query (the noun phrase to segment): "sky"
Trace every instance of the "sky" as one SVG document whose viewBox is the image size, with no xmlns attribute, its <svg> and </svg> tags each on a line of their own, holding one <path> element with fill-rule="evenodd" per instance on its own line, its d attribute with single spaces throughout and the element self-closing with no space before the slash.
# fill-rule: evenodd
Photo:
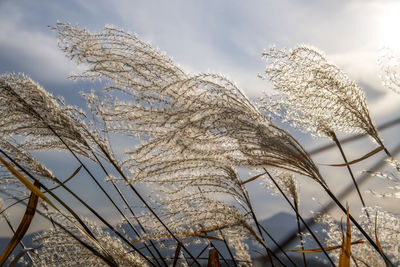
<svg viewBox="0 0 400 267">
<path fill-rule="evenodd" d="M 76 65 L 67 59 L 58 48 L 56 34 L 51 28 L 58 21 L 79 25 L 95 32 L 110 24 L 128 31 L 137 33 L 141 39 L 149 42 L 155 47 L 164 52 L 189 73 L 213 72 L 223 74 L 236 83 L 253 100 L 272 88 L 271 84 L 256 77 L 266 68 L 261 56 L 263 50 L 275 45 L 279 48 L 292 48 L 300 44 L 312 45 L 324 52 L 329 60 L 341 68 L 365 90 L 371 115 L 378 125 L 394 117 L 398 110 L 400 97 L 383 87 L 379 78 L 376 61 L 382 46 L 400 47 L 400 38 L 397 33 L 400 22 L 396 17 L 400 10 L 400 3 L 396 1 L 354 0 L 322 1 L 318 0 L 242 1 L 233 0 L 207 1 L 135 1 L 123 0 L 107 1 L 103 0 L 73 1 L 42 0 L 34 1 L 23 0 L 18 1 L 0 0 L 0 73 L 13 72 L 23 72 L 55 95 L 63 95 L 68 104 L 84 105 L 77 92 L 92 89 L 95 85 L 87 82 L 67 80 L 68 76 L 79 71 Z M 257 183 L 249 186 L 256 209 L 263 219 L 282 211 L 289 211 L 280 198 L 267 196 Z M 43 153 L 40 158 L 58 171 L 61 176 L 66 176 L 78 166 L 71 161 L 64 160 L 67 155 Z M 321 205 L 311 199 L 319 196 L 312 181 L 301 178 L 300 185 L 304 200 L 303 208 L 305 214 Z M 92 199 L 95 207 L 101 207 L 102 200 L 96 196 L 96 189 L 82 177 L 80 181 L 72 183 L 76 191 Z M 366 140 L 346 146 L 349 158 L 356 158 L 374 149 L 374 144 Z M 328 142 L 325 140 L 315 140 L 293 131 L 305 147 L 310 149 Z M 321 163 L 340 161 L 339 154 L 335 151 L 315 157 L 316 162 Z M 396 145 L 396 134 L 400 129 L 392 129 L 382 134 L 389 147 Z M 334 177 L 328 172 L 335 180 L 327 182 L 335 185 L 338 191 L 347 185 L 348 179 Z M 370 204 L 387 205 L 394 212 L 396 203 L 369 198 Z M 346 176 L 345 170 L 338 170 L 334 176 Z M 42 229 L 38 220 L 31 230 Z M 18 213 L 14 212 L 11 219 L 18 223 Z M 370 161 L 358 169 L 363 170 L 375 161 Z M 8 235 L 6 230 L 0 227 L 0 236 Z M 371 183 L 362 189 L 379 186 Z M 348 200 L 356 202 L 354 195 Z M 354 204 L 355 209 L 359 208 L 358 204 Z M 107 214 L 111 219 L 114 214 Z"/>
</svg>

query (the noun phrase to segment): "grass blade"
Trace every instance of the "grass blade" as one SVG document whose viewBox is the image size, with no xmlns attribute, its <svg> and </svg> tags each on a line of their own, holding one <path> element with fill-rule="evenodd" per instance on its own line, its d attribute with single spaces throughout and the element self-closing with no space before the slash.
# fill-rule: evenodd
<svg viewBox="0 0 400 267">
<path fill-rule="evenodd" d="M 0 161 L 16 178 L 29 190 L 36 195 L 42 199 L 51 206 L 58 211 L 59 211 L 57 207 L 40 191 L 40 189 L 33 184 L 19 172 L 7 162 L 0 156 Z"/>
<path fill-rule="evenodd" d="M 109 254 L 104 248 L 96 239 L 95 237 L 90 235 L 86 230 L 78 225 L 56 207 L 40 190 L 40 189 L 33 184 L 19 172 L 7 162 L 0 156 L 0 162 L 29 190 L 34 194 L 42 199 L 57 211 L 64 217 L 69 221 L 74 224 L 74 226 L 78 229 L 91 240 L 97 244 L 100 247 L 107 257 L 112 258 Z M 35 183 L 36 185 L 36 180 Z"/>
<path fill-rule="evenodd" d="M 11 254 L 12 252 L 25 235 L 30 225 L 35 214 L 39 198 L 37 194 L 35 194 L 32 190 L 29 200 L 25 213 L 16 231 L 6 248 L 0 257 L 0 266 L 4 266 L 3 265 Z M 39 192 L 40 190 L 40 184 L 39 182 L 35 182 L 34 186 Z"/>
<path fill-rule="evenodd" d="M 378 247 L 380 253 L 381 253 L 382 255 L 383 251 L 378 238 L 377 223 L 377 213 L 376 211 L 375 220 L 375 235 L 376 243 Z"/>
<path fill-rule="evenodd" d="M 266 174 L 265 171 L 264 173 L 257 175 L 242 182 L 240 183 L 243 185 L 257 179 L 258 178 Z"/>
<path fill-rule="evenodd" d="M 62 182 L 62 184 L 66 184 L 69 181 L 76 176 L 77 173 L 81 170 L 82 166 L 81 164 L 71 175 L 71 176 L 66 179 L 66 180 Z M 56 186 L 50 189 L 50 190 L 54 190 L 62 186 L 61 184 L 60 184 Z"/>
<path fill-rule="evenodd" d="M 313 249 L 297 250 L 287 250 L 288 252 L 305 253 L 314 253 L 323 252 L 322 249 L 318 248 L 317 249 Z M 341 248 L 343 246 L 341 245 L 336 245 L 338 246 L 333 246 L 324 248 L 325 251 L 330 251 Z M 360 239 L 360 240 L 355 241 L 351 242 L 352 245 L 365 243 L 365 241 Z"/>
<path fill-rule="evenodd" d="M 220 241 L 224 241 L 223 239 L 215 236 L 211 236 L 204 234 L 202 234 L 197 231 L 196 232 L 190 233 L 178 233 L 175 235 L 181 238 L 193 237 L 197 237 L 206 239 Z M 163 238 L 168 239 L 172 239 L 174 238 L 170 235 L 166 235 L 162 236 L 149 236 L 135 240 L 130 244 L 134 245 L 139 242 L 141 242 L 145 240 L 154 239 L 161 239 Z"/>
<path fill-rule="evenodd" d="M 347 223 L 346 236 L 343 241 L 342 248 L 339 259 L 339 267 L 350 267 L 351 251 L 351 230 L 349 212 L 349 207 L 347 206 L 346 214 L 347 216 Z"/>
<path fill-rule="evenodd" d="M 208 265 L 206 266 L 211 267 L 220 267 L 218 252 L 215 248 L 214 248 L 209 251 Z"/>
<path fill-rule="evenodd" d="M 384 148 L 385 147 L 381 146 L 375 149 L 370 152 L 369 152 L 360 158 L 349 162 L 348 163 L 338 164 L 333 164 L 327 166 L 339 167 L 342 167 L 352 165 L 356 163 L 360 162 L 366 159 L 383 150 Z"/>
<path fill-rule="evenodd" d="M 8 267 L 12 267 L 16 266 L 20 258 L 21 258 L 26 254 L 29 252 L 33 252 L 35 250 L 32 248 L 27 248 L 22 250 L 21 250 L 12 261 Z"/>
<path fill-rule="evenodd" d="M 375 227 L 374 225 L 375 229 L 374 228 L 375 232 L 375 238 L 378 249 L 380 254 L 382 255 L 384 254 L 378 237 L 378 233 L 377 220 L 378 211 L 376 211 L 375 218 Z M 390 262 L 389 262 L 385 259 L 384 258 L 386 266 L 390 266 Z"/>
<path fill-rule="evenodd" d="M 182 246 L 180 242 L 178 243 L 177 244 L 176 250 L 175 252 L 173 264 L 172 266 L 175 267 L 177 263 L 179 257 L 180 251 Z"/>
</svg>

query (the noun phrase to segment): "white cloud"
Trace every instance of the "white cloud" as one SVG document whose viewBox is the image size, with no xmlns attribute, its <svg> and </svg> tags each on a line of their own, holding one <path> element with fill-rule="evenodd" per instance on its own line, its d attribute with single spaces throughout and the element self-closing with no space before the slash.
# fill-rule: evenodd
<svg viewBox="0 0 400 267">
<path fill-rule="evenodd" d="M 33 76 L 41 82 L 45 81 L 62 83 L 69 74 L 77 69 L 75 65 L 66 58 L 57 46 L 56 34 L 49 29 L 46 25 L 39 25 L 39 28 L 43 28 L 48 33 L 45 34 L 37 29 L 25 24 L 23 18 L 26 11 L 15 6 L 2 9 L 0 20 L 1 27 L 0 30 L 0 55 L 10 61 L 8 64 L 14 66 L 14 71 L 26 73 Z"/>
<path fill-rule="evenodd" d="M 266 82 L 261 81 L 255 76 L 263 71 L 265 63 L 260 59 L 261 51 L 273 44 L 290 48 L 302 43 L 314 45 L 326 53 L 331 61 L 344 69 L 350 77 L 373 92 L 367 94 L 372 95 L 375 90 L 385 92 L 377 75 L 376 63 L 377 55 L 380 44 L 381 31 L 379 22 L 384 5 L 378 1 L 341 1 L 333 3 L 329 2 L 311 1 L 300 2 L 291 0 L 279 1 L 254 1 L 244 4 L 235 1 L 201 4 L 182 1 L 174 1 L 155 3 L 137 3 L 121 0 L 115 6 L 116 12 L 125 25 L 138 31 L 144 39 L 150 40 L 171 56 L 187 70 L 191 72 L 204 72 L 209 70 L 224 74 L 234 81 L 251 96 L 259 96 L 261 91 L 269 88 Z M 393 109 L 392 105 L 388 111 Z"/>
</svg>

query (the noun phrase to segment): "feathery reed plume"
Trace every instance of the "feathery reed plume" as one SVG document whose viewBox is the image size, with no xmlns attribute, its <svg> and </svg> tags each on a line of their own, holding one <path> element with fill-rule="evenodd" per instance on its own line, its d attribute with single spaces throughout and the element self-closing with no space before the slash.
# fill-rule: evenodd
<svg viewBox="0 0 400 267">
<path fill-rule="evenodd" d="M 273 176 L 278 184 L 282 191 L 293 200 L 294 205 L 298 206 L 300 202 L 298 190 L 298 184 L 293 174 L 289 172 L 285 171 L 275 170 L 271 170 L 270 172 Z M 271 180 L 267 177 L 266 177 L 262 180 L 264 181 L 264 185 L 273 190 L 275 194 L 280 195 L 280 191 L 278 189 Z"/>
<path fill-rule="evenodd" d="M 331 132 L 360 133 L 367 134 L 379 144 L 381 144 L 377 131 L 370 117 L 363 91 L 341 70 L 326 59 L 324 55 L 313 47 L 299 46 L 291 50 L 278 50 L 272 46 L 269 51 L 264 51 L 263 55 L 268 64 L 263 77 L 271 81 L 279 94 L 274 97 L 267 97 L 261 100 L 261 108 L 291 123 L 293 127 L 317 136 L 326 136 L 332 139 Z"/>
<path fill-rule="evenodd" d="M 80 131 L 79 126 L 66 112 L 68 110 L 63 110 L 53 96 L 36 83 L 29 78 L 22 74 L 5 74 L 0 76 L 0 116 L 2 120 L 0 124 L 0 132 L 2 136 L 12 136 L 19 135 L 25 137 L 23 146 L 25 150 L 60 149 L 66 150 L 64 145 L 47 126 L 50 126 L 59 134 L 72 150 L 86 157 L 90 158 L 90 146 Z"/>
<path fill-rule="evenodd" d="M 34 176 L 54 181 L 55 178 L 51 170 L 50 170 L 35 158 L 11 137 L 6 138 L 2 137 L 4 138 L 0 138 L 0 147 L 9 155 L 23 166 L 31 171 Z M 8 176 L 12 175 L 9 172 L 7 175 Z M 4 178 L 4 176 L 1 177 Z"/>
<path fill-rule="evenodd" d="M 39 247 L 37 257 L 35 257 L 35 266 L 103 266 L 107 264 L 99 257 L 95 255 L 64 230 L 59 228 L 55 228 L 44 232 L 35 237 L 34 241 Z M 114 237 L 108 232 L 92 223 L 88 223 L 91 230 L 96 235 L 98 240 L 116 261 L 119 266 L 148 266 L 146 262 L 137 254 L 131 251 L 129 247 L 122 243 L 120 239 Z M 85 237 L 82 233 L 68 224 L 64 227 L 84 241 L 90 244 L 94 247 L 97 247 L 97 244 L 92 242 Z"/>
<path fill-rule="evenodd" d="M 191 161 L 192 165 L 188 165 L 184 160 L 181 165 L 178 158 L 173 168 L 157 172 L 157 171 L 152 172 L 145 181 L 147 183 L 154 188 L 152 184 L 156 183 L 159 188 L 160 192 L 167 196 L 174 196 L 180 193 L 189 195 L 190 190 L 198 191 L 199 187 L 203 193 L 212 194 L 223 194 L 227 197 L 230 197 L 241 203 L 245 204 L 246 200 L 245 196 L 246 192 L 242 185 L 240 180 L 236 172 L 232 167 L 226 166 L 220 166 L 210 161 L 205 160 Z"/>
<path fill-rule="evenodd" d="M 29 196 L 29 192 L 23 184 L 16 179 L 15 178 L 8 170 L 8 169 L 2 166 L 0 168 L 0 186 L 7 189 L 11 194 L 12 191 L 12 194 L 21 198 L 24 198 Z"/>
<path fill-rule="evenodd" d="M 44 186 L 45 191 L 52 196 L 75 217 L 71 219 L 60 212 L 68 220 L 68 224 L 55 222 L 59 227 L 49 231 L 37 238 L 41 246 L 37 264 L 64 265 L 72 264 L 137 266 L 166 264 L 169 259 L 162 256 L 154 245 L 168 244 L 167 240 L 176 239 L 172 246 L 175 251 L 174 265 L 188 254 L 196 264 L 201 265 L 186 247 L 189 243 L 206 241 L 208 246 L 213 247 L 212 242 L 224 241 L 234 261 L 244 265 L 251 262 L 245 239 L 249 237 L 265 248 L 271 260 L 273 256 L 282 263 L 266 244 L 243 181 L 238 177 L 235 167 L 263 168 L 301 220 L 305 223 L 298 210 L 299 200 L 296 183 L 292 174 L 282 174 L 285 170 L 308 176 L 317 181 L 341 209 L 346 210 L 329 189 L 312 160 L 299 143 L 289 134 L 272 123 L 244 94 L 235 84 L 221 75 L 208 73 L 192 75 L 183 71 L 169 59 L 136 36 L 111 27 L 106 27 L 103 32 L 94 34 L 71 24 L 57 23 L 59 46 L 69 57 L 86 66 L 86 70 L 72 78 L 106 79 L 105 91 L 110 94 L 101 99 L 93 92 L 84 95 L 91 113 L 97 116 L 91 123 L 84 113 L 55 99 L 40 86 L 24 75 L 9 74 L 0 76 L 0 140 L 1 152 L 16 166 L 36 182 L 36 177 L 47 178 L 64 188 L 119 237 L 114 237 L 108 232 L 90 223 L 85 223 L 51 190 Z M 301 46 L 288 52 L 272 49 L 263 55 L 272 61 L 266 72 L 272 82 L 283 92 L 277 99 L 264 99 L 262 109 L 278 113 L 304 130 L 309 130 L 315 135 L 328 136 L 340 146 L 335 131 L 369 134 L 387 153 L 369 116 L 362 90 L 335 66 L 327 62 L 323 55 L 312 48 Z M 142 229 L 141 234 L 129 223 L 145 247 L 139 249 L 125 231 L 119 232 L 93 209 L 26 152 L 39 149 L 67 149 L 87 172 L 123 217 L 124 222 L 130 220 L 76 154 L 92 159 L 107 177 L 112 177 L 103 163 L 111 164 L 147 209 L 137 217 L 113 177 L 108 179 Z M 108 137 L 108 133 L 119 133 L 142 141 L 137 148 L 130 148 L 125 159 L 119 162 L 114 155 Z M 151 201 L 146 201 L 134 187 L 135 182 L 153 186 Z M 348 216 L 379 254 L 380 246 L 377 238 L 376 244 L 356 221 Z M 264 167 L 279 168 L 282 175 L 277 183 Z M 307 224 L 306 226 L 326 254 L 326 252 Z M 141 251 L 145 248 L 152 256 L 151 260 Z M 48 217 L 55 218 L 60 215 L 47 212 Z M 151 250 L 155 250 L 160 259 L 156 259 Z M 253 219 L 258 232 L 252 226 Z M 235 256 L 228 248 L 234 248 Z M 3 177 L 0 184 L 8 181 Z M 13 142 L 14 137 L 22 143 Z"/>
<path fill-rule="evenodd" d="M 361 226 L 372 236 L 376 235 L 381 247 L 383 251 L 396 267 L 400 264 L 398 241 L 400 237 L 400 219 L 397 215 L 386 212 L 377 207 L 367 207 L 370 218 L 364 214 L 360 216 Z M 351 264 L 359 267 L 363 266 L 367 267 L 372 266 L 384 266 L 386 265 L 384 260 L 378 252 L 367 242 L 351 245 L 352 260 Z M 338 223 L 333 220 L 330 216 L 324 215 L 320 220 L 328 226 L 326 242 L 329 247 L 342 244 L 342 232 L 339 227 Z M 356 227 L 351 226 L 352 240 L 363 240 L 363 236 Z M 338 263 L 340 250 L 333 250 L 331 254 L 336 263 Z M 375 220 L 377 220 L 377 230 L 375 227 Z"/>
<path fill-rule="evenodd" d="M 385 86 L 390 89 L 397 93 L 400 93 L 400 55 L 389 48 L 383 48 L 380 56 L 378 59 L 378 65 L 380 69 L 379 75 L 384 85 Z"/>
<path fill-rule="evenodd" d="M 313 47 L 299 46 L 291 50 L 278 50 L 272 46 L 269 51 L 264 51 L 263 56 L 267 62 L 264 78 L 269 79 L 279 93 L 274 96 L 267 96 L 261 99 L 259 104 L 261 109 L 267 111 L 280 118 L 285 122 L 289 122 L 293 127 L 312 134 L 314 136 L 325 136 L 335 142 L 340 151 L 359 196 L 361 203 L 365 208 L 365 202 L 360 191 L 341 145 L 335 132 L 358 133 L 367 134 L 380 145 L 389 156 L 388 150 L 384 146 L 370 117 L 363 91 L 352 81 L 338 67 L 327 61 L 324 55 Z"/>
<path fill-rule="evenodd" d="M 290 206 L 296 214 L 297 216 L 302 222 L 305 227 L 316 242 L 320 248 L 322 252 L 323 252 L 330 263 L 334 266 L 334 264 L 327 252 L 322 245 L 320 241 L 315 234 L 302 217 L 298 211 L 298 207 L 297 209 L 294 204 L 292 204 L 288 197 L 283 190 L 279 184 L 268 171 L 264 168 L 264 170 L 269 178 L 272 182 L 274 186 L 280 193 L 285 199 Z M 324 188 L 328 194 L 330 191 L 326 188 L 324 186 Z"/>
<path fill-rule="evenodd" d="M 75 220 L 71 217 L 64 217 L 61 213 L 50 210 L 46 202 L 39 202 L 39 203 L 43 209 L 38 208 L 36 211 L 39 215 L 51 222 L 54 228 L 58 227 L 85 248 L 89 250 L 95 256 L 100 258 L 110 266 L 118 266 L 114 259 L 106 252 L 101 244 L 96 240 L 88 238 L 96 243 L 95 247 L 90 244 L 93 242 L 89 243 L 84 242 L 78 235 L 76 235 L 68 229 L 72 229 L 81 232 L 79 233 L 86 237 L 90 237 L 80 230 L 80 227 L 75 224 Z M 24 199 L 20 199 L 7 191 L 7 190 L 0 189 L 0 193 L 1 193 L 16 201 L 16 203 L 21 203 L 26 206 L 28 205 Z M 67 229 L 63 224 L 72 222 L 76 226 L 69 225 Z M 33 258 L 31 262 L 35 263 L 34 262 Z M 99 248 L 101 251 L 100 253 Z"/>
<path fill-rule="evenodd" d="M 257 234 L 250 224 L 251 218 L 247 217 L 250 212 L 247 193 L 236 172 L 232 167 L 220 166 L 216 163 L 204 160 L 192 160 L 192 165 L 188 165 L 183 160 L 180 165 L 178 156 L 175 165 L 170 169 L 151 173 L 148 179 L 144 180 L 153 191 L 158 191 L 160 195 L 157 199 L 153 196 L 153 202 L 162 208 L 159 212 L 161 218 L 178 237 L 196 237 L 198 241 L 209 239 L 206 232 L 215 232 L 228 245 L 235 249 L 236 255 L 235 260 L 249 262 L 248 248 L 240 237 L 248 236 L 269 251 L 261 234 Z M 149 237 L 159 236 L 168 238 L 168 233 L 158 224 L 154 222 L 149 225 L 150 218 L 148 214 L 142 221 L 152 232 Z M 224 203 L 230 200 L 236 202 L 236 206 Z"/>
<path fill-rule="evenodd" d="M 208 194 L 188 189 L 185 193 L 181 192 L 156 201 L 163 209 L 159 213 L 162 219 L 177 236 L 180 237 L 183 243 L 191 242 L 198 243 L 203 243 L 208 240 L 212 240 L 216 239 L 222 242 L 224 238 L 229 246 L 235 250 L 235 260 L 249 262 L 251 257 L 248 253 L 248 247 L 244 239 L 251 238 L 259 244 L 265 246 L 264 242 L 249 223 L 249 219 L 244 216 L 235 206 L 227 204 L 222 201 L 214 199 Z M 143 238 L 161 239 L 171 239 L 171 237 L 162 225 L 151 219 L 151 214 L 145 213 L 139 218 L 145 226 L 151 232 Z M 174 245 L 169 249 L 176 249 Z"/>
<path fill-rule="evenodd" d="M 44 89 L 30 79 L 23 75 L 8 74 L 0 76 L 0 87 L 4 92 L 0 100 L 6 103 L 19 103 L 14 105 L 10 104 L 7 112 L 12 114 L 11 118 L 19 116 L 19 120 L 16 119 L 15 125 L 8 121 L 1 125 L 0 130 L 9 135 L 13 134 L 25 137 L 23 143 L 20 147 L 28 150 L 45 149 L 49 150 L 60 149 L 69 150 L 88 173 L 122 216 L 126 217 L 110 196 L 87 168 L 74 153 L 76 152 L 101 164 L 95 153 L 97 149 L 105 159 L 114 160 L 113 156 L 106 141 L 100 133 L 96 126 L 92 124 L 87 125 L 81 117 L 86 115 L 74 107 L 66 106 L 61 99 L 59 104 L 51 94 L 47 93 Z M 62 184 L 54 177 L 52 177 L 59 185 L 63 187 L 89 209 L 93 213 L 98 217 L 98 213 L 85 203 L 70 190 Z M 29 122 L 24 124 L 25 120 Z"/>
<path fill-rule="evenodd" d="M 379 197 L 400 199 L 400 163 L 399 161 L 392 158 L 388 158 L 387 157 L 386 162 L 390 164 L 388 165 L 395 169 L 395 173 L 387 171 L 383 172 L 382 171 L 376 172 L 368 172 L 371 176 L 381 178 L 385 180 L 387 182 L 391 184 L 391 186 L 386 187 L 392 192 L 378 192 L 374 190 L 368 190 L 368 192 L 372 193 L 374 196 Z"/>
<path fill-rule="evenodd" d="M 72 59 L 76 59 L 77 63 L 85 62 L 88 69 L 74 78 L 106 78 L 111 84 L 105 89 L 122 91 L 131 102 L 116 101 L 111 103 L 105 103 L 101 113 L 114 131 L 130 135 L 136 134 L 144 139 L 144 144 L 136 150 L 131 165 L 136 170 L 152 169 L 157 165 L 164 166 L 175 152 L 190 157 L 194 154 L 202 155 L 206 159 L 238 166 L 275 166 L 295 171 L 317 179 L 321 179 L 317 169 L 303 149 L 290 135 L 269 122 L 234 84 L 220 75 L 210 74 L 189 75 L 173 64 L 170 60 L 134 35 L 109 27 L 99 34 L 91 34 L 86 30 L 68 24 L 58 23 L 56 27 L 59 34 L 59 46 Z"/>
<path fill-rule="evenodd" d="M 18 261 L 22 262 L 26 266 L 33 263 L 33 259 L 30 252 L 34 250 L 31 248 L 27 249 L 25 245 L 22 240 L 19 240 L 18 244 L 19 243 L 23 249 L 15 258 L 14 255 L 11 255 L 9 263 L 9 266 L 14 266 Z M 4 220 L 10 229 L 13 234 L 15 235 L 15 230 L 10 220 L 6 211 L 7 209 L 2 198 L 0 198 L 0 223 Z M 28 257 L 29 261 L 25 260 L 24 258 L 25 254 Z"/>
<path fill-rule="evenodd" d="M 110 131 L 141 138 L 142 144 L 136 150 L 129 152 L 130 158 L 124 162 L 124 167 L 130 170 L 133 176 L 132 182 L 152 181 L 184 171 L 194 167 L 205 170 L 207 165 L 256 167 L 265 166 L 273 166 L 297 172 L 315 179 L 320 183 L 324 184 L 317 168 L 302 147 L 287 133 L 274 125 L 262 115 L 237 86 L 221 75 L 213 74 L 188 75 L 176 66 L 171 61 L 135 36 L 107 26 L 102 33 L 92 34 L 85 30 L 67 24 L 57 23 L 60 48 L 79 63 L 85 63 L 88 69 L 73 78 L 106 78 L 109 83 L 105 91 L 117 90 L 124 95 L 124 102 L 110 98 L 101 101 L 94 93 L 85 95 L 89 103 L 96 103 L 96 113 L 103 118 Z M 192 173 L 186 172 L 184 178 L 178 177 L 175 183 L 180 182 Z M 174 177 L 168 177 L 172 182 Z"/>
<path fill-rule="evenodd" d="M 110 158 L 114 159 L 106 135 L 104 135 L 96 122 L 87 120 L 87 115 L 81 110 L 75 107 L 66 105 L 63 98 L 56 98 L 39 85 L 23 74 L 5 74 L 0 76 L 0 89 L 2 94 L 0 100 L 3 104 L 0 115 L 4 118 L 0 126 L 0 131 L 4 137 L 11 136 L 20 136 L 24 137 L 23 143 L 18 145 L 19 149 L 30 150 L 70 150 L 93 160 L 93 153 L 98 152 L 99 156 L 106 157 L 102 154 L 107 153 Z"/>
<path fill-rule="evenodd" d="M 7 141 L 3 136 L 0 140 L 0 148 L 8 153 L 8 154 L 13 156 L 22 165 L 27 168 L 32 169 L 32 172 L 39 177 L 48 179 L 53 180 L 54 177 L 50 170 L 49 170 L 34 158 L 30 156 L 28 152 L 19 147 L 13 139 L 9 137 Z M 12 194 L 21 198 L 29 197 L 30 191 L 17 179 L 15 177 L 6 167 L 0 164 L 0 185 L 7 189 L 8 191 L 14 193 Z M 12 163 L 13 167 L 16 166 Z"/>
</svg>

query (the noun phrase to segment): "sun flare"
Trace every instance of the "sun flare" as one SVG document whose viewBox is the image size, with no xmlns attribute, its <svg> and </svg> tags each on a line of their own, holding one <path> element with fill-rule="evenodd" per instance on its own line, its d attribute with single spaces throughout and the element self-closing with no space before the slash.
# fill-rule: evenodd
<svg viewBox="0 0 400 267">
<path fill-rule="evenodd" d="M 389 5 L 386 5 L 382 13 L 381 21 L 380 22 L 381 26 L 382 42 L 383 46 L 388 47 L 396 51 L 400 51 L 400 28 L 399 30 L 400 24 L 400 3 L 394 3 Z"/>
</svg>

